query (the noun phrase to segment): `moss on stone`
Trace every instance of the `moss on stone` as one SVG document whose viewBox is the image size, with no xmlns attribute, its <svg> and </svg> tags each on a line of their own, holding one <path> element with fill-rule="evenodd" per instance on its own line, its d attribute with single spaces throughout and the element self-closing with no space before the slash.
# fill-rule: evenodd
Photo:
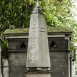
<svg viewBox="0 0 77 77">
<path fill-rule="evenodd" d="M 47 31 L 50 32 L 73 32 L 72 28 L 62 27 L 47 27 Z M 5 30 L 4 34 L 13 33 L 29 33 L 29 28 L 22 28 L 24 29 L 16 28 L 18 29 L 14 29 L 10 30 L 10 29 Z"/>
<path fill-rule="evenodd" d="M 47 31 L 50 32 L 73 32 L 73 29 L 69 27 L 47 27 Z"/>
<path fill-rule="evenodd" d="M 5 30 L 4 34 L 11 33 L 28 33 L 29 32 L 29 28 L 22 28 L 24 29 L 16 28 L 18 29 L 14 29 L 10 30 L 10 29 Z"/>
</svg>

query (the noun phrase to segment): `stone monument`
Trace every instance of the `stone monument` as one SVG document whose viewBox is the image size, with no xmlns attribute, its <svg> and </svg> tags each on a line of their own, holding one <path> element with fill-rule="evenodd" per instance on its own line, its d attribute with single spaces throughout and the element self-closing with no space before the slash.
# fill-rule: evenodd
<svg viewBox="0 0 77 77">
<path fill-rule="evenodd" d="M 21 28 L 13 29 L 15 28 L 5 30 L 4 35 L 6 40 L 7 38 L 8 42 L 8 63 L 9 71 L 8 76 L 11 77 L 71 77 L 71 67 L 70 52 L 70 45 L 72 34 L 72 30 L 70 28 L 52 27 L 47 27 L 47 30 L 46 27 L 46 22 L 45 17 L 41 8 L 39 5 L 39 0 L 37 0 L 37 4 L 33 11 L 31 15 L 30 22 L 30 27 L 29 29 L 25 28 L 19 29 Z"/>
<path fill-rule="evenodd" d="M 72 51 L 72 72 L 71 70 L 72 74 L 72 77 L 76 77 L 75 71 L 76 65 L 75 60 L 76 62 L 76 50 L 74 48 Z"/>
<path fill-rule="evenodd" d="M 29 35 L 28 46 L 27 57 L 26 64 L 27 72 L 26 77 L 51 77 L 51 74 L 49 74 L 50 68 L 51 67 L 50 60 L 49 50 L 48 43 L 47 33 L 46 24 L 46 20 L 42 10 L 40 6 L 39 5 L 39 0 L 37 0 L 37 2 L 36 6 L 33 11 L 31 15 L 30 22 Z M 39 73 L 38 75 L 38 71 L 40 71 Z M 33 70 L 34 69 L 36 70 Z M 44 73 L 41 73 L 42 72 Z M 31 74 L 28 74 L 29 73 Z"/>
<path fill-rule="evenodd" d="M 28 45 L 27 58 L 26 67 L 49 67 L 50 69 L 50 60 L 49 51 L 48 42 L 47 33 L 46 24 L 45 17 L 42 11 L 41 7 L 38 6 L 37 5 L 33 11 L 32 15 L 31 16 L 30 24 L 29 33 L 29 38 Z"/>
</svg>

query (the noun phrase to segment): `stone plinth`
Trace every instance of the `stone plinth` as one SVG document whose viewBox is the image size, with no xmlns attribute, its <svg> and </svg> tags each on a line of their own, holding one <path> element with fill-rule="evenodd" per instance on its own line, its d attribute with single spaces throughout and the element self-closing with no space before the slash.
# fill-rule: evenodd
<svg viewBox="0 0 77 77">
<path fill-rule="evenodd" d="M 26 77 L 51 77 L 51 74 L 26 74 Z"/>
</svg>

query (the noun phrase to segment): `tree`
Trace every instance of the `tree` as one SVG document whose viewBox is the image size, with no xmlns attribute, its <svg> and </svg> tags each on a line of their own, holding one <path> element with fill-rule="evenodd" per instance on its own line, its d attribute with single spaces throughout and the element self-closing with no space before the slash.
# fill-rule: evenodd
<svg viewBox="0 0 77 77">
<path fill-rule="evenodd" d="M 29 27 L 29 23 L 30 15 L 33 9 L 35 4 L 32 2 L 30 1 L 29 3 L 29 0 L 26 1 L 26 2 L 22 0 L 0 0 L 0 32 L 2 32 L 6 29 L 10 27 L 9 26 L 10 24 L 15 26 L 16 28 L 23 27 L 21 26 Z"/>
<path fill-rule="evenodd" d="M 32 12 L 33 8 L 34 10 L 35 5 L 35 1 L 33 0 L 0 0 L 0 34 L 2 34 L 5 30 L 5 29 L 9 28 L 10 25 L 14 25 L 16 29 L 17 28 L 21 28 L 25 27 L 25 28 L 29 27 L 30 20 L 30 16 Z M 74 36 L 76 37 L 76 35 L 77 35 L 75 31 L 76 31 L 77 27 L 77 23 L 74 22 L 76 21 L 74 21 L 72 16 L 71 9 L 70 9 L 72 6 L 71 0 L 42 0 L 40 3 L 40 5 L 42 8 L 46 17 L 47 26 L 56 27 L 72 27 L 76 30 L 74 30 L 75 34 Z M 4 41 L 4 48 L 7 48 L 7 41 Z"/>
<path fill-rule="evenodd" d="M 30 15 L 35 5 L 36 4 L 31 1 L 27 0 L 28 1 L 18 0 L 0 0 L 0 34 L 2 35 L 5 30 L 8 29 L 10 25 L 14 25 L 15 27 L 16 28 L 29 27 Z M 7 40 L 3 40 L 2 55 L 3 58 L 8 58 L 7 54 L 8 46 L 8 41 Z"/>
<path fill-rule="evenodd" d="M 72 26 L 72 21 L 71 23 L 72 19 L 72 14 L 70 10 L 71 6 L 71 0 L 45 0 L 47 1 L 42 1 L 42 4 L 41 5 L 44 11 L 45 15 L 47 19 L 47 24 L 50 26 L 58 26 L 56 27 L 60 26 L 63 27 Z"/>
<path fill-rule="evenodd" d="M 0 31 L 4 31 L 5 29 L 9 28 L 9 25 L 12 24 L 16 27 L 16 28 L 24 26 L 25 27 L 29 27 L 30 15 L 31 14 L 33 9 L 35 5 L 35 4 L 34 0 L 1 0 L 0 3 L 1 4 L 0 11 L 0 16 L 1 14 L 0 19 L 1 23 L 0 24 L 1 29 Z M 72 15 L 70 10 L 71 4 L 71 0 L 42 0 L 40 4 L 43 9 L 45 15 L 47 20 L 47 25 L 50 26 L 63 26 L 68 27 L 66 26 L 70 26 L 74 25 L 72 23 L 72 17 L 71 19 Z"/>
</svg>

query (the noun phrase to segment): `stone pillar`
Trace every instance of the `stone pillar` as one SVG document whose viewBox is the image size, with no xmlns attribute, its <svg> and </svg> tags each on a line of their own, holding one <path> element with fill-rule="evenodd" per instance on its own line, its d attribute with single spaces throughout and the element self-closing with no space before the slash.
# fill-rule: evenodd
<svg viewBox="0 0 77 77">
<path fill-rule="evenodd" d="M 76 55 L 75 57 L 76 53 L 76 52 L 75 48 L 72 52 L 72 77 L 76 77 L 75 72 L 75 65 Z"/>
<path fill-rule="evenodd" d="M 9 77 L 9 71 L 8 64 L 8 60 L 7 59 L 3 59 L 2 61 L 3 67 L 3 77 Z"/>
<path fill-rule="evenodd" d="M 48 40 L 47 35 L 46 22 L 45 17 L 41 8 L 42 7 L 36 6 L 34 10 L 33 11 L 32 15 L 31 16 L 30 22 L 29 35 L 28 46 L 27 57 L 26 64 L 27 72 L 26 77 L 51 77 L 50 70 L 51 65 L 50 62 L 50 57 L 49 53 Z"/>
<path fill-rule="evenodd" d="M 75 61 L 72 61 L 72 77 L 76 77 L 75 72 Z"/>
<path fill-rule="evenodd" d="M 0 73 L 1 77 L 2 77 L 1 72 L 1 39 L 0 41 Z"/>
</svg>

